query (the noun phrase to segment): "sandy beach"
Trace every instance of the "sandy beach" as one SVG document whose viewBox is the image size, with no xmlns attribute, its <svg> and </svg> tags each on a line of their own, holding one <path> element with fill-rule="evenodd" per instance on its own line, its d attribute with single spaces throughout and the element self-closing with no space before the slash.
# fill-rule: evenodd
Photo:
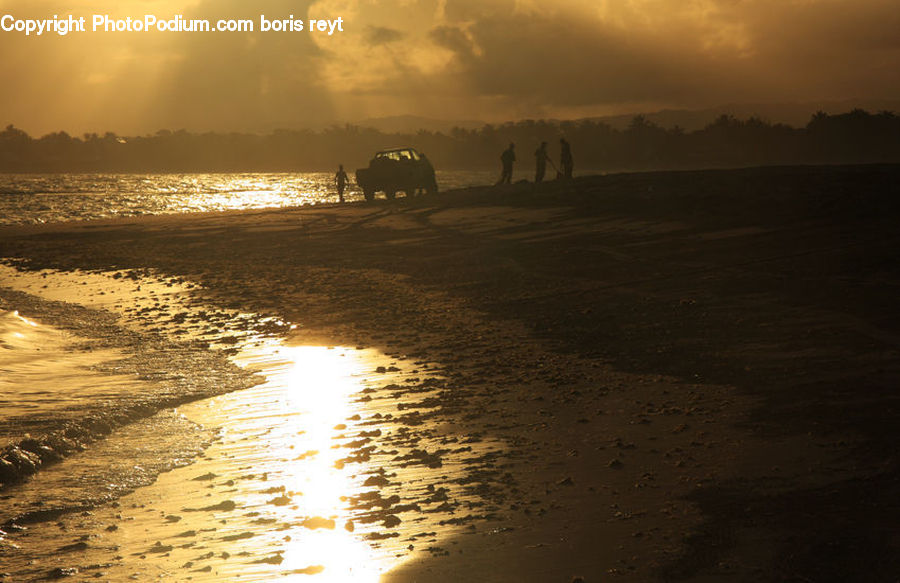
<svg viewBox="0 0 900 583">
<path fill-rule="evenodd" d="M 0 516 L 0 581 L 74 576 L 87 580 L 484 582 L 715 581 L 896 581 L 900 573 L 900 467 L 896 449 L 900 280 L 900 167 L 872 165 L 618 174 L 495 188 L 474 188 L 392 201 L 0 228 L 0 308 L 66 331 L 116 359 L 145 354 L 117 367 L 95 365 L 98 376 L 125 375 L 108 399 L 122 405 L 106 424 L 21 483 L 9 479 L 0 496 L 20 503 L 18 516 Z M 180 459 L 77 512 L 36 514 L 45 482 L 63 492 L 81 458 L 114 443 L 151 443 L 162 423 L 184 437 Z M 284 377 L 337 359 L 333 382 L 299 376 L 294 382 L 340 394 L 340 407 L 322 410 L 285 392 Z M 157 384 L 153 397 L 134 397 L 140 379 Z M 73 405 L 52 414 L 76 419 L 83 413 Z"/>
</svg>

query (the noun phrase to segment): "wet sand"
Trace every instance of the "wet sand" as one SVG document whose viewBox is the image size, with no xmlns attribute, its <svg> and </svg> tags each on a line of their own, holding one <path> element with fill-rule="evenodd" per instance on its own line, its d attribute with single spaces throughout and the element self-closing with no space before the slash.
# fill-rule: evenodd
<svg viewBox="0 0 900 583">
<path fill-rule="evenodd" d="M 873 166 L 636 174 L 581 178 L 571 183 L 461 190 L 407 201 L 0 229 L 0 256 L 26 259 L 26 269 L 153 270 L 202 285 L 205 303 L 294 325 L 270 332 L 286 344 L 377 348 L 393 362 L 429 362 L 429 374 L 372 386 L 393 403 L 430 390 L 406 420 L 425 440 L 456 439 L 440 448 L 432 444 L 410 458 L 395 454 L 378 465 L 389 474 L 411 459 L 427 468 L 438 450 L 456 451 L 467 437 L 497 446 L 462 459 L 459 471 L 435 472 L 394 485 L 399 500 L 414 505 L 446 487 L 452 513 L 425 523 L 455 527 L 396 550 L 403 558 L 386 568 L 383 581 L 498 581 L 799 580 L 894 581 L 900 572 L 896 400 L 898 373 L 898 168 Z M 141 555 L 124 554 L 102 571 L 113 580 L 136 566 L 164 570 L 183 558 L 169 540 L 181 532 L 212 528 L 182 511 L 183 530 L 162 532 L 166 491 L 211 493 L 234 477 L 213 480 L 211 492 L 197 488 L 203 458 L 132 494 L 156 520 L 139 543 L 150 543 Z M 371 542 L 394 531 L 403 543 L 413 535 L 402 512 L 353 540 Z M 273 556 L 287 556 L 269 524 L 241 524 L 239 535 L 267 542 Z M 305 557 L 283 573 L 313 581 L 329 571 L 301 571 L 321 564 Z M 148 325 L 173 326 L 185 318 L 174 306 L 151 314 Z M 237 576 L 222 560 L 197 565 L 212 581 Z M 236 452 L 226 439 L 208 450 L 213 459 Z M 216 557 L 236 555 L 218 543 L 197 535 Z M 258 495 L 259 484 L 249 484 L 227 497 Z M 307 515 L 278 518 L 300 530 Z M 104 543 L 122 548 L 114 529 L 103 534 Z M 111 526 L 127 519 L 106 508 Z M 423 503 L 408 516 L 426 515 Z"/>
</svg>

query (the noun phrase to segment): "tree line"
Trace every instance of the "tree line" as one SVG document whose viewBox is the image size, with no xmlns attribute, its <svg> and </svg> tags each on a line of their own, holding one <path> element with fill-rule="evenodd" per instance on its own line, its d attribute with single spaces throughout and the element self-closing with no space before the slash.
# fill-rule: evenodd
<svg viewBox="0 0 900 583">
<path fill-rule="evenodd" d="M 262 172 L 333 171 L 341 162 L 349 169 L 365 166 L 375 151 L 395 146 L 413 146 L 427 154 L 438 170 L 474 170 L 499 168 L 499 155 L 511 141 L 517 145 L 518 169 L 534 167 L 534 152 L 542 140 L 550 143 L 549 151 L 558 161 L 559 137 L 564 137 L 571 143 L 577 172 L 704 168 L 796 164 L 900 163 L 900 117 L 891 112 L 872 113 L 859 109 L 841 114 L 815 113 L 805 127 L 798 128 L 753 117 L 741 120 L 725 114 L 698 130 L 688 132 L 678 127 L 664 128 L 638 115 L 622 130 L 600 121 L 521 121 L 470 129 L 456 128 L 446 133 L 423 130 L 413 134 L 391 133 L 353 125 L 335 126 L 322 130 L 277 130 L 264 135 L 244 133 L 197 133 L 163 130 L 149 136 L 122 137 L 110 132 L 76 137 L 58 131 L 36 139 L 9 124 L 0 134 L 0 172 Z"/>
</svg>

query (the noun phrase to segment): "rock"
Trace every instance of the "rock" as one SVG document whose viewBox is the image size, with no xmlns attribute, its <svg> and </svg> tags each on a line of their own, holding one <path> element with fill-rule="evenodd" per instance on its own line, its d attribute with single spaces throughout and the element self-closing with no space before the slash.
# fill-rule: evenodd
<svg viewBox="0 0 900 583">
<path fill-rule="evenodd" d="M 38 456 L 42 462 L 52 462 L 61 460 L 63 457 L 52 448 L 39 442 L 34 439 L 26 439 L 19 444 L 20 448 Z"/>
<path fill-rule="evenodd" d="M 321 517 L 310 517 L 303 521 L 302 525 L 308 529 L 312 529 L 325 528 L 331 530 L 335 529 L 335 521 L 332 519 L 328 519 Z"/>
<path fill-rule="evenodd" d="M 247 531 L 222 537 L 222 540 L 230 542 L 241 540 L 245 540 L 254 537 L 254 533 Z"/>
<path fill-rule="evenodd" d="M 12 447 L 6 455 L 6 459 L 15 466 L 19 476 L 29 475 L 35 473 L 42 464 L 41 460 L 37 455 L 17 447 Z"/>
<path fill-rule="evenodd" d="M 254 561 L 254 563 L 263 564 L 279 565 L 285 560 L 281 554 L 275 554 L 268 557 Z"/>
<path fill-rule="evenodd" d="M 66 577 L 74 576 L 78 573 L 78 569 L 73 567 L 58 567 L 48 572 L 48 579 L 58 579 Z"/>
<path fill-rule="evenodd" d="M 371 476 L 364 481 L 363 486 L 367 487 L 374 486 L 380 488 L 386 486 L 390 483 L 388 479 L 382 476 L 378 475 L 379 476 Z"/>
<path fill-rule="evenodd" d="M 172 551 L 174 547 L 170 545 L 163 545 L 159 540 L 146 552 L 158 554 L 163 553 L 167 553 Z"/>
<path fill-rule="evenodd" d="M 200 510 L 207 511 L 233 511 L 236 507 L 236 503 L 231 500 L 226 500 L 218 504 L 205 507 Z"/>
</svg>

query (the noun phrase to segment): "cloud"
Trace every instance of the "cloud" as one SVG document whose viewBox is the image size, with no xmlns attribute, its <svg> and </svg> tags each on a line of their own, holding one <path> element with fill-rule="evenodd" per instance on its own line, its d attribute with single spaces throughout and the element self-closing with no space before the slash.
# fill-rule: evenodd
<svg viewBox="0 0 900 583">
<path fill-rule="evenodd" d="M 900 14 L 894 2 L 883 0 L 759 0 L 753 3 L 736 0 L 696 0 L 688 2 L 657 0 L 559 2 L 547 7 L 523 0 L 513 7 L 506 3 L 492 4 L 493 10 L 471 0 L 447 0 L 444 22 L 432 29 L 432 42 L 453 53 L 450 69 L 474 94 L 507 105 L 507 110 L 549 111 L 646 103 L 684 107 L 699 107 L 727 102 L 809 100 L 890 97 L 900 94 Z"/>
<path fill-rule="evenodd" d="M 551 3 L 535 0 L 264 0 L 251 4 L 241 0 L 158 0 L 123 3 L 110 0 L 4 0 L 0 12 L 27 17 L 48 17 L 55 13 L 182 14 L 189 18 L 303 18 L 344 18 L 344 32 L 331 36 L 305 33 L 176 34 L 118 34 L 31 38 L 0 32 L 0 77 L 13 80 L 0 95 L 0 124 L 15 123 L 34 133 L 54 130 L 140 132 L 166 127 L 199 130 L 269 130 L 386 115 L 414 114 L 432 117 L 498 120 L 513 118 L 603 113 L 648 107 L 702 107 L 730 102 L 896 98 L 900 93 L 900 17 L 895 0 L 563 0 Z"/>
<path fill-rule="evenodd" d="M 366 27 L 364 35 L 367 43 L 372 46 L 376 46 L 388 44 L 403 39 L 406 35 L 402 32 L 395 29 L 383 26 L 370 26 Z"/>
<path fill-rule="evenodd" d="M 455 26 L 442 25 L 436 27 L 431 30 L 429 36 L 438 46 L 448 49 L 462 62 L 472 62 L 475 58 L 475 47 L 473 41 L 465 31 Z"/>
<path fill-rule="evenodd" d="M 325 54 L 312 40 L 309 32 L 262 32 L 257 25 L 255 32 L 228 34 L 188 34 L 180 36 L 172 48 L 179 56 L 158 81 L 158 89 L 151 114 L 164 127 L 185 127 L 192 129 L 265 130 L 311 124 L 332 117 L 329 92 L 321 86 L 319 72 Z M 251 20 L 258 24 L 261 14 L 269 20 L 305 18 L 309 4 L 292 0 L 264 0 L 249 4 L 241 0 L 204 0 L 184 14 L 188 18 L 200 18 L 212 21 L 223 18 Z"/>
<path fill-rule="evenodd" d="M 554 11 L 528 10 L 486 13 L 482 6 L 448 0 L 447 13 L 453 20 L 432 29 L 434 42 L 454 53 L 453 66 L 477 93 L 516 102 L 529 101 L 547 106 L 580 106 L 652 101 L 686 106 L 709 105 L 724 101 L 821 98 L 823 90 L 832 98 L 855 97 L 854 88 L 866 93 L 896 94 L 900 88 L 898 81 L 900 13 L 887 2 L 684 2 L 622 2 L 591 10 L 588 6 L 560 5 Z"/>
</svg>

